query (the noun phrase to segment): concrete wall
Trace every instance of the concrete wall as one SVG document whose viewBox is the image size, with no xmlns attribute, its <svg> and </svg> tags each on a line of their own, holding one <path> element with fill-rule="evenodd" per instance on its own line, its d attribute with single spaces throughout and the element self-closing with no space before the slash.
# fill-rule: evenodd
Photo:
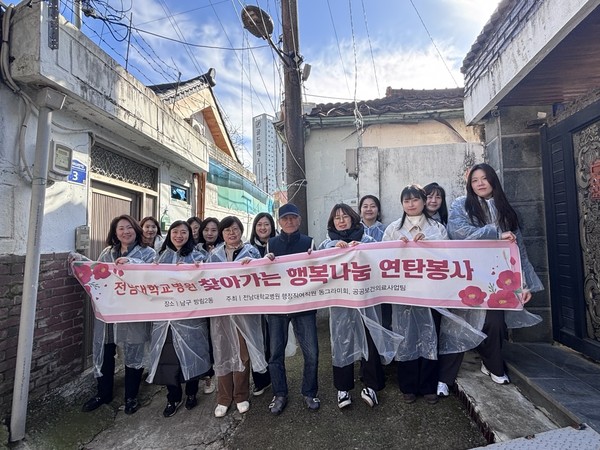
<svg viewBox="0 0 600 450">
<path fill-rule="evenodd" d="M 592 11 L 600 4 L 599 0 L 545 0 L 537 3 L 535 13 L 525 21 L 523 16 L 516 14 L 507 15 L 505 21 L 524 22 L 515 37 L 505 33 L 511 39 L 504 43 L 502 32 L 490 42 L 489 46 L 497 46 L 500 48 L 485 48 L 479 60 L 474 62 L 465 75 L 466 80 L 464 105 L 466 123 L 475 123 L 480 120 L 509 92 L 528 75 L 531 70 L 574 29 Z M 502 27 L 505 31 L 511 24 Z"/>
<path fill-rule="evenodd" d="M 388 224 L 399 217 L 402 211 L 398 196 L 403 187 L 414 182 L 424 185 L 435 180 L 446 189 L 449 202 L 464 192 L 464 171 L 476 161 L 481 161 L 483 156 L 482 131 L 477 127 L 466 127 L 461 117 L 447 119 L 453 128 L 434 120 L 424 120 L 417 123 L 403 123 L 371 125 L 366 129 L 359 142 L 355 129 L 347 127 L 312 129 L 305 146 L 309 231 L 317 243 L 326 238 L 326 223 L 333 204 L 343 201 L 357 206 L 359 198 L 367 193 L 376 195 L 381 199 L 383 222 Z M 346 174 L 346 149 L 358 148 L 358 161 L 359 173 L 356 179 Z"/>
<path fill-rule="evenodd" d="M 529 107 L 520 107 L 502 108 L 496 111 L 493 117 L 487 119 L 485 128 L 487 141 L 485 155 L 486 161 L 498 171 L 506 194 L 511 204 L 517 212 L 525 241 L 529 258 L 545 287 L 544 291 L 534 295 L 528 306 L 528 310 L 543 317 L 543 322 L 537 326 L 513 331 L 513 335 L 516 340 L 533 341 L 552 341 L 552 336 L 546 236 L 541 154 L 541 144 L 539 128 L 527 128 L 527 122 L 535 119 L 538 112 L 552 112 L 550 107 L 533 106 Z"/>
</svg>

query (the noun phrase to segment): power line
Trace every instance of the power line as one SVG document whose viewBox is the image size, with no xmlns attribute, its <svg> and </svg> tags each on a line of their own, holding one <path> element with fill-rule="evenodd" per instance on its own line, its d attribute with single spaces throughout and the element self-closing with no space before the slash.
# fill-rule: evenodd
<svg viewBox="0 0 600 450">
<path fill-rule="evenodd" d="M 367 15 L 364 3 L 364 0 L 361 0 L 361 2 L 366 31 L 367 33 L 367 37 L 369 45 L 371 57 L 373 68 L 376 85 L 377 92 L 378 96 L 381 96 L 378 81 L 376 68 L 374 58 L 373 49 L 371 41 L 370 36 L 367 19 Z"/>
<path fill-rule="evenodd" d="M 413 1 L 414 0 L 409 0 L 414 9 L 420 21 L 428 35 L 435 49 L 443 63 L 450 76 L 455 83 L 456 87 L 460 87 L 453 75 L 440 51 L 437 46 L 432 36 L 424 22 L 420 14 Z"/>
<path fill-rule="evenodd" d="M 345 80 L 348 91 L 350 94 L 350 87 L 349 85 L 343 58 L 340 44 L 335 23 L 331 9 L 330 0 L 327 0 L 327 4 L 332 25 L 337 45 L 338 51 Z"/>
</svg>

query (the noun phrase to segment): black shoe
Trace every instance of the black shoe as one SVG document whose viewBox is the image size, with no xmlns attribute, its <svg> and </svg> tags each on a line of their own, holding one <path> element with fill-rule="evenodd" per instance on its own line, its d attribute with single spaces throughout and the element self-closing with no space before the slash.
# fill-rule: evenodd
<svg viewBox="0 0 600 450">
<path fill-rule="evenodd" d="M 110 403 L 110 401 L 106 401 L 101 398 L 102 397 L 91 397 L 82 407 L 82 412 L 90 412 L 95 410 L 104 404 Z"/>
<path fill-rule="evenodd" d="M 126 402 L 124 412 L 129 415 L 134 414 L 138 410 L 140 406 L 138 401 L 137 398 L 130 398 L 126 400 Z"/>
<path fill-rule="evenodd" d="M 198 404 L 196 395 L 188 395 L 185 404 L 185 408 L 188 410 L 190 410 L 197 406 L 197 404 Z"/>
<path fill-rule="evenodd" d="M 178 409 L 181 404 L 181 401 L 177 402 L 168 402 L 164 410 L 163 411 L 163 416 L 166 417 L 171 417 L 175 415 Z M 186 405 L 187 407 L 187 403 L 186 401 Z"/>
</svg>

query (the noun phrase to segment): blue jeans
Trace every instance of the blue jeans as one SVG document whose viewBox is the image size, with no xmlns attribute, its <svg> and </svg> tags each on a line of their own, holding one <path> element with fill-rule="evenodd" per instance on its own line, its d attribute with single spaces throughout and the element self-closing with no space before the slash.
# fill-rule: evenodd
<svg viewBox="0 0 600 450">
<path fill-rule="evenodd" d="M 288 396 L 288 390 L 285 366 L 285 350 L 288 339 L 288 331 L 290 320 L 293 326 L 295 334 L 304 357 L 304 365 L 302 387 L 302 395 L 316 398 L 318 389 L 317 373 L 318 369 L 318 344 L 316 322 L 316 314 L 305 314 L 296 316 L 276 315 L 267 315 L 267 320 L 269 331 L 271 356 L 269 360 L 269 371 L 272 383 L 272 389 L 275 396 Z"/>
</svg>

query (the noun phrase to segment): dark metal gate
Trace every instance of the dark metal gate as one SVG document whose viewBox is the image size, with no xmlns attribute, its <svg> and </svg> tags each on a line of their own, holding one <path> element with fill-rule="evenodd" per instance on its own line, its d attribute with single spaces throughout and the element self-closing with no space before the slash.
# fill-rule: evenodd
<svg viewBox="0 0 600 450">
<path fill-rule="evenodd" d="M 600 103 L 585 108 L 556 125 L 543 130 L 543 163 L 550 280 L 554 339 L 595 359 L 600 360 L 600 141 Z"/>
</svg>

